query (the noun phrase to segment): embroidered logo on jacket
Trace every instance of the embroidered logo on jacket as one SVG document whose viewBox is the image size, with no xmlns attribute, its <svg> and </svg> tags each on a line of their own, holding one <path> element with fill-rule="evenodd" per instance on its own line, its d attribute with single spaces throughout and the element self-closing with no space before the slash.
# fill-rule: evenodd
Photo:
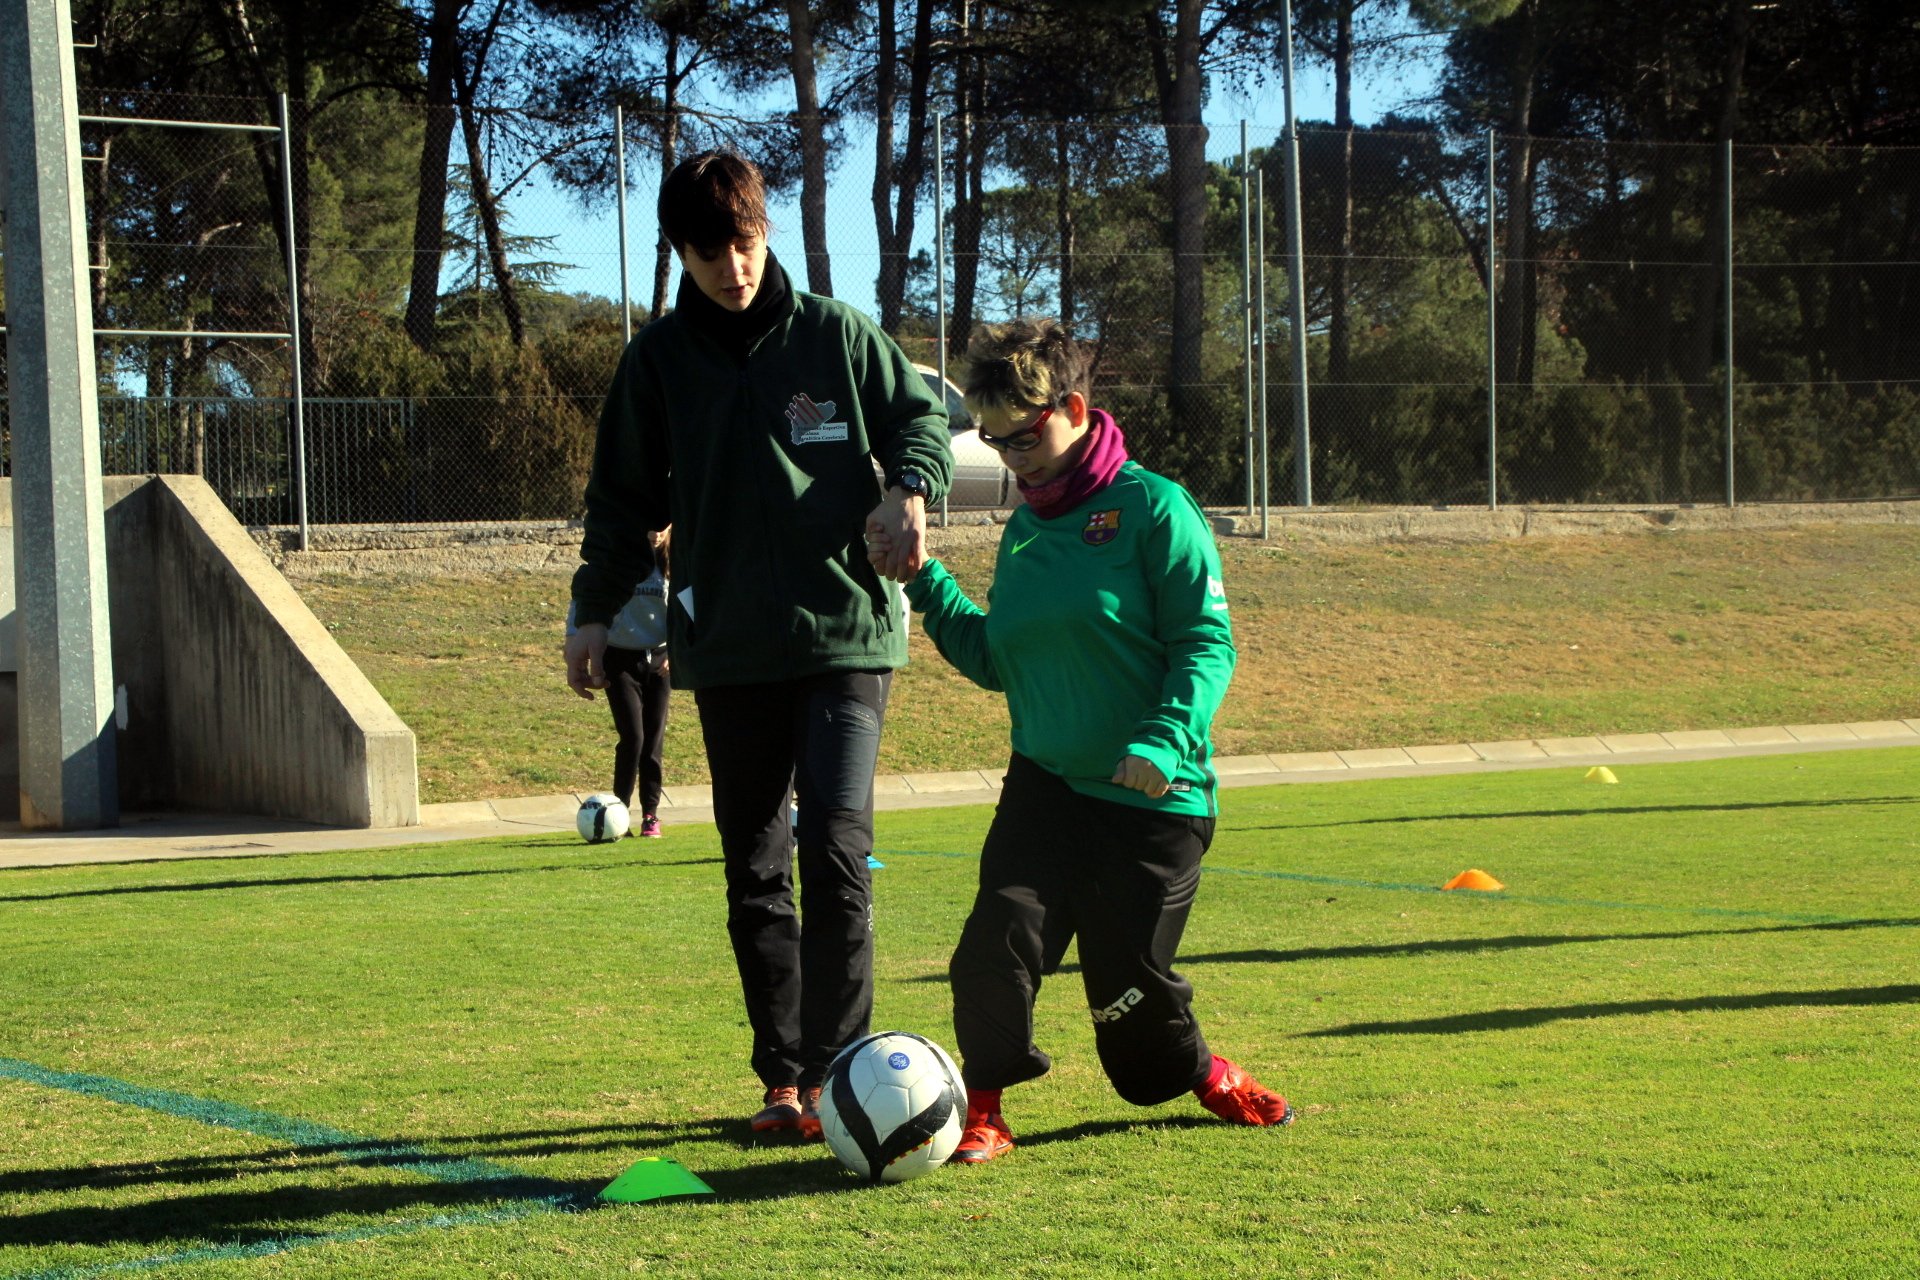
<svg viewBox="0 0 1920 1280">
<path fill-rule="evenodd" d="M 1082 532 L 1083 539 L 1088 545 L 1099 546 L 1112 541 L 1118 534 L 1122 512 L 1119 508 L 1091 513 Z"/>
<path fill-rule="evenodd" d="M 843 421 L 837 422 L 831 420 L 837 406 L 832 399 L 817 405 L 805 392 L 795 394 L 786 409 L 785 415 L 790 424 L 791 440 L 795 446 L 810 444 L 847 441 L 849 435 L 849 424 Z"/>
</svg>

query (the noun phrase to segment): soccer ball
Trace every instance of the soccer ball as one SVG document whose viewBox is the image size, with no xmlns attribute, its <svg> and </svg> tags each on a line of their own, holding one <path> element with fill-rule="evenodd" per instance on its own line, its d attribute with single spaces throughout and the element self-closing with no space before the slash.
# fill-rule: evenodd
<svg viewBox="0 0 1920 1280">
<path fill-rule="evenodd" d="M 842 1049 L 828 1068 L 818 1105 L 824 1136 L 831 1150 L 849 1170 L 871 1183 L 907 1181 L 933 1171 L 951 1156 L 963 1133 L 967 1094 L 958 1068 L 943 1049 L 918 1035 L 895 1031 L 873 1034 Z"/>
<path fill-rule="evenodd" d="M 612 793 L 596 793 L 586 798 L 582 803 L 577 814 L 576 825 L 581 837 L 590 843 L 602 843 L 616 841 L 626 835 L 630 828 L 630 814 L 624 803 Z"/>
</svg>

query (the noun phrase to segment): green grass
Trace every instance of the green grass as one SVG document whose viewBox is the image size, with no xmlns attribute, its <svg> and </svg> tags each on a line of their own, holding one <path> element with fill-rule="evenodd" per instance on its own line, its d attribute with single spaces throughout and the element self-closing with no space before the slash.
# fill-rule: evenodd
<svg viewBox="0 0 1920 1280">
<path fill-rule="evenodd" d="M 1057 1069 L 1007 1098 L 1020 1146 L 1007 1160 L 886 1189 L 862 1189 L 818 1147 L 752 1142 L 740 1118 L 755 1103 L 711 827 L 601 849 L 557 837 L 271 858 L 0 872 L 0 1056 L 252 1108 L 371 1138 L 506 1165 L 565 1190 L 594 1189 L 647 1154 L 679 1159 L 719 1190 L 713 1199 L 398 1230 L 486 1203 L 487 1192 L 348 1161 L 334 1148 L 260 1138 L 0 1075 L 0 1277 L 57 1274 L 300 1233 L 357 1236 L 260 1259 L 214 1256 L 165 1268 L 178 1277 L 1186 1275 L 1532 1277 L 1909 1277 L 1920 1270 L 1912 1213 L 1920 1201 L 1920 750 L 1896 749 L 1617 767 L 1620 786 L 1591 785 L 1570 769 L 1230 790 L 1181 961 L 1210 1041 L 1292 1095 L 1303 1117 L 1290 1131 L 1247 1131 L 1209 1121 L 1189 1099 L 1142 1111 L 1115 1099 L 1096 1068 L 1077 978 L 1065 972 L 1042 992 L 1037 1030 Z M 883 813 L 876 1021 L 952 1041 L 943 968 L 969 897 L 986 809 Z M 1468 865 L 1506 881 L 1499 896 L 1433 891 Z"/>
<path fill-rule="evenodd" d="M 1920 714 L 1920 527 L 1848 526 L 1781 531 L 1532 539 L 1486 544 L 1394 543 L 1349 548 L 1225 539 L 1222 549 L 1240 659 L 1213 732 L 1221 754 L 1341 749 L 1523 738 L 1907 718 Z M 566 574 L 528 573 L 489 578 L 333 579 L 303 585 L 302 594 L 416 734 L 423 801 L 605 789 L 614 739 L 604 702 L 584 703 L 564 688 L 559 650 L 568 583 Z M 880 766 L 891 773 L 993 766 L 1005 761 L 1008 722 L 1003 699 L 967 684 L 915 632 L 910 663 L 897 677 Z M 692 699 L 679 694 L 668 730 L 668 785 L 707 780 Z M 993 542 L 934 530 L 935 547 L 978 600 L 990 584 Z"/>
</svg>

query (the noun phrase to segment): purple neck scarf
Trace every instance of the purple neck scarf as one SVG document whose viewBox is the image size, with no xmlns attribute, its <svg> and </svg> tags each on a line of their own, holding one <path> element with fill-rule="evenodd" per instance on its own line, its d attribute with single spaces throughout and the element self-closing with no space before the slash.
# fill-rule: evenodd
<svg viewBox="0 0 1920 1280">
<path fill-rule="evenodd" d="M 1090 413 L 1091 427 L 1079 446 L 1080 456 L 1076 462 L 1052 480 L 1038 486 L 1029 486 L 1022 480 L 1018 486 L 1027 504 L 1041 519 L 1050 519 L 1069 511 L 1110 484 L 1128 458 L 1125 441 L 1117 422 L 1105 410 L 1093 409 Z"/>
</svg>

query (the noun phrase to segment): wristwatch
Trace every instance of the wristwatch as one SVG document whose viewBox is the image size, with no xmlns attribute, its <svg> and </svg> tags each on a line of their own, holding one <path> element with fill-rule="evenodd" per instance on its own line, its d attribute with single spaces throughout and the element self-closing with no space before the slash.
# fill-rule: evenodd
<svg viewBox="0 0 1920 1280">
<path fill-rule="evenodd" d="M 926 501 L 931 501 L 932 487 L 928 479 L 920 472 L 910 469 L 904 469 L 891 479 L 890 486 L 903 489 L 911 495 L 917 496 Z"/>
</svg>

